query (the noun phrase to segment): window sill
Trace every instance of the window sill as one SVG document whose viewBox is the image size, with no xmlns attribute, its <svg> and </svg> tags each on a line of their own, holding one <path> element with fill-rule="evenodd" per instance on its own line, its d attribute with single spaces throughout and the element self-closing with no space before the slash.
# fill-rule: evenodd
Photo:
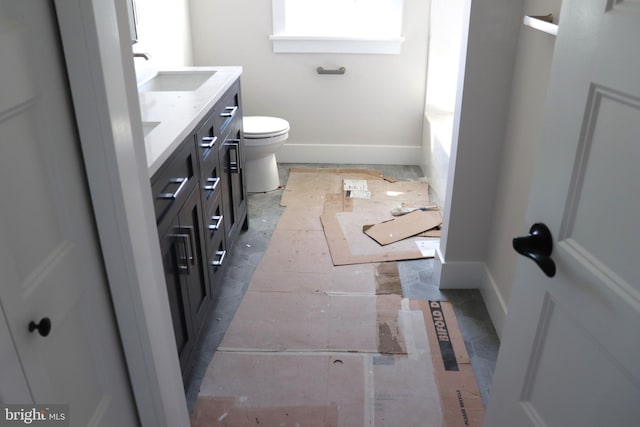
<svg viewBox="0 0 640 427">
<path fill-rule="evenodd" d="M 401 50 L 401 46 L 404 41 L 404 37 L 380 38 L 336 37 L 291 36 L 283 35 L 271 35 L 270 38 L 273 44 L 273 53 L 337 53 L 360 54 L 400 54 Z"/>
</svg>

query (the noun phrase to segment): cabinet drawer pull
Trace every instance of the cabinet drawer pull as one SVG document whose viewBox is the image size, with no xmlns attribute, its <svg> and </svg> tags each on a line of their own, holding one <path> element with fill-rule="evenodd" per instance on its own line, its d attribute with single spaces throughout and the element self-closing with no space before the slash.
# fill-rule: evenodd
<svg viewBox="0 0 640 427">
<path fill-rule="evenodd" d="M 189 179 L 188 177 L 183 177 L 179 178 L 171 178 L 169 181 L 170 184 L 180 184 L 174 193 L 163 193 L 161 194 L 156 198 L 161 199 L 176 199 L 187 183 Z"/>
<path fill-rule="evenodd" d="M 212 148 L 217 140 L 217 136 L 213 136 L 211 137 L 203 137 L 201 140 L 200 147 L 203 148 L 208 149 Z"/>
<path fill-rule="evenodd" d="M 216 221 L 216 223 L 215 224 L 211 224 L 208 226 L 209 230 L 216 230 L 220 229 L 221 224 L 223 220 L 223 215 L 218 215 L 220 216 L 213 216 L 211 217 L 211 221 Z"/>
<path fill-rule="evenodd" d="M 226 253 L 226 250 L 222 250 L 224 251 L 216 251 L 215 255 L 219 257 L 219 259 L 211 261 L 211 264 L 214 266 L 221 266 L 225 257 Z"/>
<path fill-rule="evenodd" d="M 238 108 L 238 106 L 234 106 L 232 107 L 225 107 L 225 112 L 220 113 L 220 117 L 232 117 L 235 115 Z"/>
<path fill-rule="evenodd" d="M 206 185 L 202 188 L 205 190 L 210 191 L 214 191 L 220 181 L 220 177 L 217 177 L 213 178 L 207 178 L 207 183 L 214 183 L 211 185 Z"/>
</svg>

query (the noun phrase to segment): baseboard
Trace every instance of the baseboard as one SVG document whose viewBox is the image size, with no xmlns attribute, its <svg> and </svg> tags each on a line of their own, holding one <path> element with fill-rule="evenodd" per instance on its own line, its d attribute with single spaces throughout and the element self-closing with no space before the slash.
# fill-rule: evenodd
<svg viewBox="0 0 640 427">
<path fill-rule="evenodd" d="M 498 337 L 501 337 L 507 313 L 507 305 L 502 296 L 492 276 L 485 263 L 479 262 L 446 262 L 439 248 L 436 251 L 434 270 L 434 276 L 441 289 L 479 289 L 490 317 L 497 333 Z"/>
<path fill-rule="evenodd" d="M 325 163 L 348 164 L 369 164 L 420 165 L 422 157 L 422 146 L 361 145 L 343 144 L 307 144 L 285 143 L 276 154 L 278 162 L 287 163 Z"/>
<path fill-rule="evenodd" d="M 440 248 L 436 248 L 436 252 L 434 270 L 435 277 L 439 285 L 440 289 L 481 289 L 484 273 L 484 263 L 478 262 L 451 262 L 445 261 Z"/>
<path fill-rule="evenodd" d="M 499 338 L 501 338 L 507 313 L 507 304 L 500 292 L 494 279 L 489 270 L 485 265 L 482 285 L 480 289 L 484 302 L 493 324 Z"/>
</svg>

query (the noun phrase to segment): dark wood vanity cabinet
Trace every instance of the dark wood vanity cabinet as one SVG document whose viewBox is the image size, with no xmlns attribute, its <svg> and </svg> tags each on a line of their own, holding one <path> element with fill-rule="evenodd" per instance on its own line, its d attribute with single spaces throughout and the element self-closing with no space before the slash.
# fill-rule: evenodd
<svg viewBox="0 0 640 427">
<path fill-rule="evenodd" d="M 241 228 L 248 228 L 246 189 L 244 177 L 244 144 L 242 132 L 242 113 L 240 99 L 240 84 L 237 80 L 220 99 L 209 113 L 154 175 L 151 181 L 167 288 L 175 337 L 184 379 L 188 373 L 192 351 L 207 317 L 220 290 L 225 263 Z"/>
</svg>

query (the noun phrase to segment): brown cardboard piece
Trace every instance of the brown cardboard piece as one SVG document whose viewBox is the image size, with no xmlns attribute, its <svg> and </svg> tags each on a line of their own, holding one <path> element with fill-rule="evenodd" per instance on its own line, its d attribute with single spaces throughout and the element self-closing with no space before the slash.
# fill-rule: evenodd
<svg viewBox="0 0 640 427">
<path fill-rule="evenodd" d="M 249 289 L 245 296 L 219 347 L 221 351 L 251 350 L 274 351 L 337 351 L 394 354 L 407 354 L 406 345 L 399 323 L 399 314 L 402 298 L 398 295 L 350 295 L 346 294 L 332 295 L 295 292 L 262 292 Z"/>
<path fill-rule="evenodd" d="M 484 409 L 473 371 L 455 315 L 453 308 L 450 303 L 446 302 L 412 300 L 409 307 L 422 311 L 429 340 L 436 381 L 440 396 L 444 422 L 443 427 L 482 427 L 484 418 Z"/>
<path fill-rule="evenodd" d="M 341 191 L 344 178 L 375 180 L 384 180 L 382 171 L 369 169 L 327 168 L 290 168 L 289 177 L 285 188 L 282 195 L 280 204 L 285 207 L 296 206 L 306 207 L 323 205 L 324 195 L 328 193 L 335 193 Z"/>
<path fill-rule="evenodd" d="M 203 380 L 197 402 L 191 418 L 192 427 L 227 426 L 297 426 L 349 426 L 364 425 L 365 375 L 365 356 L 356 354 L 272 353 L 264 352 L 228 352 L 220 351 L 215 354 Z"/>
<path fill-rule="evenodd" d="M 390 220 L 367 227 L 363 232 L 369 236 L 381 245 L 387 245 L 419 234 L 432 229 L 438 226 L 442 223 L 442 218 L 439 211 L 425 211 L 417 210 Z"/>
<path fill-rule="evenodd" d="M 191 419 L 191 427 L 255 427 L 256 425 L 290 427 L 303 425 L 311 427 L 338 427 L 338 410 L 337 403 L 333 402 L 326 406 L 263 407 L 259 408 L 238 406 L 233 398 L 200 397 L 197 401 Z"/>
<path fill-rule="evenodd" d="M 384 295 L 389 294 L 402 295 L 402 291 L 400 275 L 397 264 L 396 262 L 388 262 L 386 263 L 380 263 L 376 265 L 375 270 L 376 291 L 376 295 Z"/>
</svg>

